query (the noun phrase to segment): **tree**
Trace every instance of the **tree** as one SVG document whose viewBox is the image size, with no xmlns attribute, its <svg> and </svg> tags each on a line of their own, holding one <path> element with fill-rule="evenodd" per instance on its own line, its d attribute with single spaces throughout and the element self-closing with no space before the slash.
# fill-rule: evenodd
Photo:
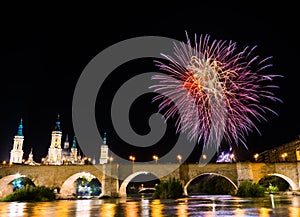
<svg viewBox="0 0 300 217">
<path fill-rule="evenodd" d="M 173 177 L 171 177 L 166 181 L 162 181 L 155 187 L 155 191 L 153 195 L 153 198 L 156 199 L 174 199 L 179 198 L 184 196 L 183 191 L 183 186 L 180 180 L 177 179 Z"/>
<path fill-rule="evenodd" d="M 226 194 L 232 194 L 232 191 L 233 193 L 235 189 L 232 183 L 225 178 L 221 176 L 213 175 L 212 177 L 210 176 L 207 178 L 202 179 L 196 183 L 192 184 L 188 186 L 188 192 L 195 193 L 200 193 L 217 195 Z"/>
<path fill-rule="evenodd" d="M 254 183 L 250 181 L 244 181 L 239 185 L 238 190 L 236 196 L 243 197 L 261 197 L 265 196 L 265 188 L 262 186 L 256 183 Z"/>
</svg>

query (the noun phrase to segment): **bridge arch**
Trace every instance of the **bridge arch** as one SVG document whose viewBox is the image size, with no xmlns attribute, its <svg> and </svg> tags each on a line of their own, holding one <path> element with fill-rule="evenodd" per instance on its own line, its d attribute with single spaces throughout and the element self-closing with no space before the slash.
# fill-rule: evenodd
<svg viewBox="0 0 300 217">
<path fill-rule="evenodd" d="M 221 174 L 215 173 L 203 173 L 193 178 L 186 183 L 184 187 L 184 194 L 187 195 L 188 195 L 187 189 L 188 187 L 191 183 L 193 181 L 201 176 L 208 175 L 214 175 L 222 177 L 229 181 L 234 187 L 236 189 L 238 189 L 237 185 L 230 179 L 227 177 Z"/>
<path fill-rule="evenodd" d="M 295 182 L 290 178 L 284 175 L 277 173 L 273 173 L 271 174 L 267 174 L 267 176 L 276 176 L 281 178 L 285 180 L 290 186 L 293 191 L 295 190 L 299 190 L 299 188 Z"/>
<path fill-rule="evenodd" d="M 29 178 L 27 176 L 19 174 L 18 172 L 17 174 L 11 175 L 6 176 L 0 179 L 0 198 L 5 197 L 7 195 L 12 193 L 13 191 L 13 186 L 9 187 L 9 185 L 13 180 L 23 177 Z M 30 178 L 30 180 L 36 185 L 36 183 L 34 183 Z"/>
<path fill-rule="evenodd" d="M 76 185 L 75 181 L 79 178 L 86 177 L 93 179 L 97 179 L 97 177 L 92 174 L 88 172 L 81 172 L 74 174 L 70 176 L 70 177 L 65 180 L 61 187 L 60 192 L 59 192 L 61 196 L 65 197 L 74 196 L 72 195 L 76 194 Z M 101 183 L 99 180 L 98 181 Z"/>
<path fill-rule="evenodd" d="M 138 171 L 140 172 L 136 172 L 130 175 L 124 180 L 123 181 L 119 189 L 119 196 L 124 197 L 128 196 L 127 195 L 126 190 L 128 185 L 136 176 L 141 175 L 145 175 L 150 174 L 154 176 L 156 175 L 150 172 L 144 171 Z M 144 180 L 146 181 L 150 181 L 154 179 L 148 179 L 150 180 Z"/>
</svg>

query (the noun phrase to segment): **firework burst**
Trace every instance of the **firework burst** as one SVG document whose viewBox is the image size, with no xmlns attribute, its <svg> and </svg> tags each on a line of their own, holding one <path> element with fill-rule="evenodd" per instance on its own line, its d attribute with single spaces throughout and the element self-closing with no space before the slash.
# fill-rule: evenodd
<svg viewBox="0 0 300 217">
<path fill-rule="evenodd" d="M 152 77 L 153 81 L 157 79 L 158 83 L 150 87 L 161 94 L 156 96 L 153 100 L 161 100 L 159 107 L 159 111 L 164 113 L 165 118 L 178 117 L 176 121 L 176 126 L 177 132 L 187 132 L 190 140 L 203 141 L 204 145 L 214 145 L 218 147 L 222 139 L 225 139 L 229 145 L 242 143 L 247 147 L 245 143 L 247 135 L 254 130 L 260 133 L 255 123 L 262 120 L 267 121 L 266 114 L 269 112 L 276 114 L 277 113 L 267 106 L 267 101 L 270 100 L 274 102 L 280 101 L 271 90 L 279 87 L 271 84 L 275 77 L 282 77 L 279 75 L 265 75 L 261 72 L 272 65 L 268 63 L 271 57 L 261 59 L 254 54 L 255 47 L 251 48 L 247 47 L 241 51 L 237 51 L 237 46 L 235 42 L 216 40 L 210 41 L 209 35 L 200 35 L 199 39 L 195 34 L 195 46 L 193 47 L 187 35 L 187 43 L 182 42 L 174 45 L 174 57 L 163 53 L 162 56 L 168 60 L 168 64 L 157 60 L 158 67 L 169 75 L 158 74 Z M 179 113 L 180 117 L 174 116 Z M 210 139 L 213 135 L 214 139 Z"/>
</svg>

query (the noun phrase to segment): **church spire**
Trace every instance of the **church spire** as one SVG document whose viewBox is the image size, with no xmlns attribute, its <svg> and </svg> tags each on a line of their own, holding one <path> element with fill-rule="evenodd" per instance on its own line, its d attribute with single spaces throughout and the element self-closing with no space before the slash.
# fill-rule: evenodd
<svg viewBox="0 0 300 217">
<path fill-rule="evenodd" d="M 69 144 L 68 135 L 67 133 L 66 138 L 64 144 L 64 149 L 68 149 L 69 148 Z"/>
<path fill-rule="evenodd" d="M 72 148 L 76 148 L 76 142 L 77 144 L 76 137 L 76 136 L 74 136 Z"/>
<path fill-rule="evenodd" d="M 106 145 L 106 133 L 105 131 L 103 141 L 104 145 Z"/>
<path fill-rule="evenodd" d="M 57 131 L 61 131 L 60 126 L 60 118 L 59 120 L 60 117 L 58 113 L 56 124 L 55 127 L 55 129 L 53 130 Z"/>
<path fill-rule="evenodd" d="M 19 126 L 17 135 L 19 136 L 23 136 L 23 131 L 22 118 L 21 119 Z"/>
</svg>

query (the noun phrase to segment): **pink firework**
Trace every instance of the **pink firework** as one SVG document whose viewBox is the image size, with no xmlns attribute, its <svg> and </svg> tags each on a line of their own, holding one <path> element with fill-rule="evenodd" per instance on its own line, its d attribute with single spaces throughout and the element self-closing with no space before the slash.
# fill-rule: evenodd
<svg viewBox="0 0 300 217">
<path fill-rule="evenodd" d="M 241 142 L 247 147 L 245 143 L 247 135 L 254 130 L 260 133 L 255 124 L 256 121 L 267 120 L 266 115 L 269 112 L 277 114 L 267 106 L 267 101 L 281 102 L 272 91 L 279 86 L 270 84 L 275 77 L 282 77 L 279 75 L 266 75 L 262 74 L 263 70 L 271 66 L 268 62 L 270 57 L 260 60 L 259 56 L 253 55 L 255 47 L 251 48 L 247 47 L 241 51 L 237 51 L 236 43 L 229 41 L 222 41 L 215 40 L 211 41 L 208 35 L 198 37 L 195 34 L 195 46 L 193 47 L 187 36 L 187 43 L 182 42 L 174 45 L 174 56 L 162 54 L 163 57 L 168 60 L 169 63 L 157 62 L 158 67 L 168 74 L 157 74 L 151 78 L 158 81 L 158 83 L 150 87 L 160 94 L 152 100 L 161 100 L 159 107 L 160 112 L 163 112 L 166 119 L 173 117 L 179 117 L 176 121 L 176 126 L 177 132 L 187 132 L 190 140 L 203 141 L 205 146 L 214 145 L 218 148 L 222 139 L 225 139 L 230 145 L 233 143 L 237 144 Z M 175 116 L 176 113 L 180 114 L 180 117 Z"/>
</svg>

